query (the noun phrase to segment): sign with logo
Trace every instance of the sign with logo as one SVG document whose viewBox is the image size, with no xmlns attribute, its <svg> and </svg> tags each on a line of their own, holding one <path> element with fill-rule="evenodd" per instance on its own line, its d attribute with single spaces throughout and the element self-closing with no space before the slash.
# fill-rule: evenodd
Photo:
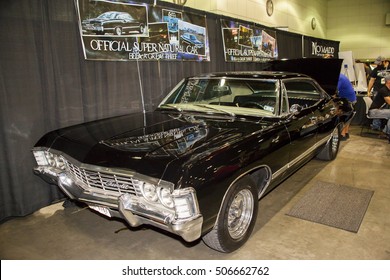
<svg viewBox="0 0 390 280">
<path fill-rule="evenodd" d="M 253 24 L 246 24 L 228 20 L 221 20 L 223 44 L 225 57 L 225 61 L 232 62 L 263 62 L 268 60 L 277 58 L 278 54 L 277 47 L 276 32 L 270 29 L 266 29 Z"/>
<path fill-rule="evenodd" d="M 129 1 L 125 2 L 102 0 L 91 1 L 87 0 L 76 0 L 76 8 L 78 12 L 79 26 L 85 59 L 92 60 L 101 60 L 130 61 L 139 60 L 143 61 L 168 60 L 210 61 L 205 15 L 196 14 L 173 10 L 165 9 L 159 6 L 152 6 Z"/>
<path fill-rule="evenodd" d="M 323 40 L 317 38 L 307 37 L 305 35 L 304 40 L 304 53 L 305 57 L 318 57 L 333 58 L 337 58 L 339 50 L 339 42 L 337 41 Z"/>
</svg>

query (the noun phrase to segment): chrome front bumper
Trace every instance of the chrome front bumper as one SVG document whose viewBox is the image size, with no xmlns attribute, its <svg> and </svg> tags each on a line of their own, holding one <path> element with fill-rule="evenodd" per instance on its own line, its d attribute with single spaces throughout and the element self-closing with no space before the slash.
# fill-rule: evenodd
<svg viewBox="0 0 390 280">
<path fill-rule="evenodd" d="M 191 215 L 182 215 L 173 209 L 167 209 L 160 205 L 154 205 L 137 196 L 126 193 L 122 194 L 110 192 L 104 194 L 82 186 L 77 184 L 71 176 L 62 170 L 53 167 L 43 166 L 34 167 L 34 173 L 50 183 L 58 185 L 60 188 L 68 197 L 85 203 L 93 209 L 105 209 L 104 214 L 101 210 L 99 212 L 111 217 L 116 217 L 124 219 L 130 226 L 135 227 L 145 224 L 152 225 L 180 236 L 187 242 L 191 242 L 200 239 L 203 220 L 202 216 L 199 212 L 195 191 L 191 188 L 180 190 L 179 189 L 175 196 L 177 202 L 189 204 L 183 206 L 192 208 Z"/>
</svg>

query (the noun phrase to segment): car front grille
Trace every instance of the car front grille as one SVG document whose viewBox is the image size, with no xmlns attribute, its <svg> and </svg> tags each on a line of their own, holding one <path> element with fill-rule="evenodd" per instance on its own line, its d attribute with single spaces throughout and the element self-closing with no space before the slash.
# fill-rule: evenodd
<svg viewBox="0 0 390 280">
<path fill-rule="evenodd" d="M 132 177 L 114 173 L 91 170 L 92 169 L 81 168 L 70 162 L 65 159 L 66 170 L 71 174 L 77 185 L 78 185 L 89 191 L 101 193 L 114 195 L 118 196 L 122 194 L 127 193 L 133 195 L 137 195 L 138 185 L 142 182 Z"/>
</svg>

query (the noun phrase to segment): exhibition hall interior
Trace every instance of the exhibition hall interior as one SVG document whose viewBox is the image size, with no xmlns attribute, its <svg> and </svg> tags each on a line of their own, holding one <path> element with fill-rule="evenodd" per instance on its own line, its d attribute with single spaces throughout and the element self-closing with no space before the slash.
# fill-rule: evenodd
<svg viewBox="0 0 390 280">
<path fill-rule="evenodd" d="M 390 163 L 390 0 L 385 0 L 120 0 L 7 0 L 0 3 L 0 28 L 2 36 L 0 47 L 0 260 L 390 260 L 390 184 L 387 176 Z"/>
</svg>

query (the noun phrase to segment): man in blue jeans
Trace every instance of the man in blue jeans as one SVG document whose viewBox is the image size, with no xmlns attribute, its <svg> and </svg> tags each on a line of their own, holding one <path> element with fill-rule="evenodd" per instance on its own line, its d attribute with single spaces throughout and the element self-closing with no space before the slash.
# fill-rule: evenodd
<svg viewBox="0 0 390 280">
<path fill-rule="evenodd" d="M 374 98 L 369 110 L 369 116 L 374 118 L 383 119 L 387 119 L 387 123 L 384 129 L 383 130 L 384 135 L 389 141 L 390 143 L 390 109 L 384 108 L 386 104 L 390 105 L 390 75 L 386 75 L 384 79 L 386 84 L 382 87 L 380 89 Z"/>
<path fill-rule="evenodd" d="M 338 97 L 347 99 L 351 104 L 353 106 L 356 102 L 357 98 L 353 87 L 348 77 L 343 74 L 340 74 L 338 82 L 337 89 L 338 93 L 337 94 Z M 344 141 L 348 139 L 349 137 L 349 131 L 350 121 L 348 121 L 341 132 L 341 140 Z"/>
</svg>

